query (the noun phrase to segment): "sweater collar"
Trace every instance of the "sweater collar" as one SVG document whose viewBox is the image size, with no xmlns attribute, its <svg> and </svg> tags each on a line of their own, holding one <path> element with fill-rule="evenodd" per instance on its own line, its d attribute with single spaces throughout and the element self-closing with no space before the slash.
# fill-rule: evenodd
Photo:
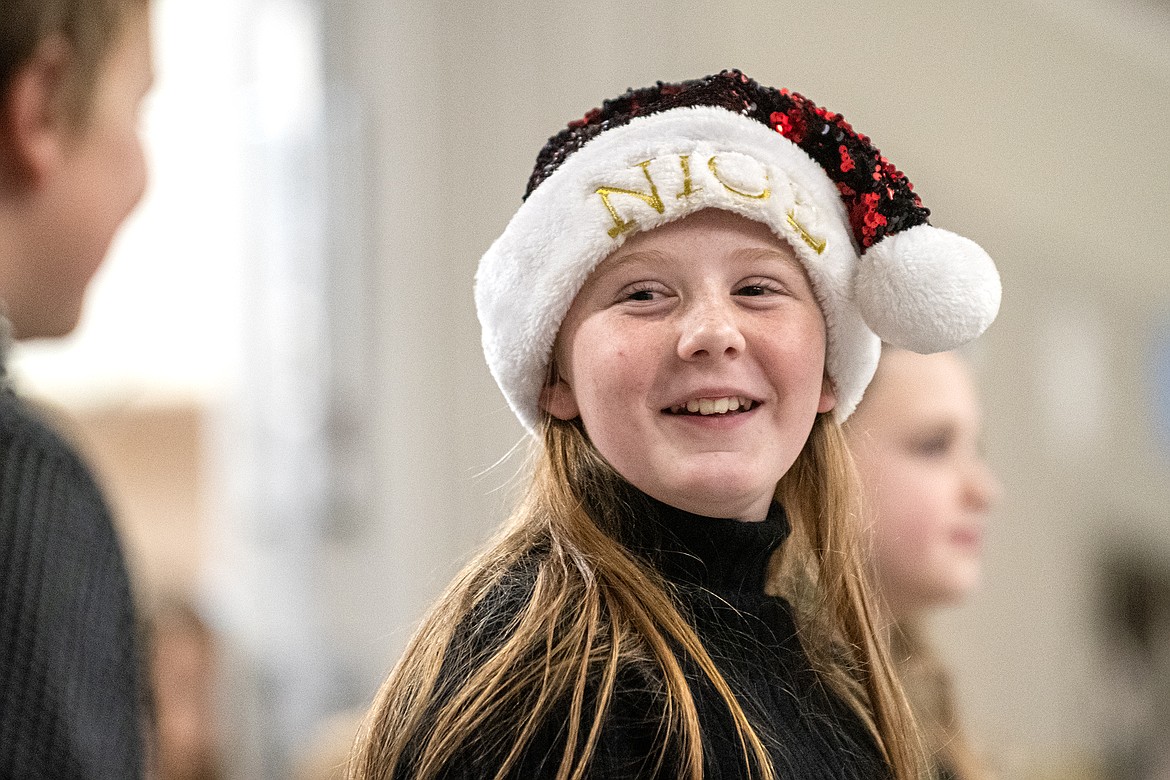
<svg viewBox="0 0 1170 780">
<path fill-rule="evenodd" d="M 669 581 L 681 584 L 697 585 L 716 591 L 762 593 L 771 556 L 790 534 L 790 526 L 782 507 L 774 500 L 765 519 L 758 522 L 746 522 L 733 519 L 707 517 L 687 512 L 639 493 L 638 510 L 628 521 L 622 542 L 647 559 Z"/>
</svg>

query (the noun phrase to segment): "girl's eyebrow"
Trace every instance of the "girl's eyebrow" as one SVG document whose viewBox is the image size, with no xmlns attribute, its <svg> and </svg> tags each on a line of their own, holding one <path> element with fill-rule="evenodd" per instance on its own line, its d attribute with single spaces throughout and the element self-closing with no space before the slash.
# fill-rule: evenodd
<svg viewBox="0 0 1170 780">
<path fill-rule="evenodd" d="M 671 259 L 670 255 L 659 250 L 649 249 L 645 250 L 638 250 L 616 257 L 612 256 L 603 261 L 597 268 L 598 271 L 606 272 L 623 267 L 630 264 L 642 262 L 649 263 L 668 263 Z"/>
<path fill-rule="evenodd" d="M 732 253 L 732 258 L 741 261 L 766 260 L 779 260 L 795 270 L 805 273 L 804 267 L 792 252 L 785 252 L 775 248 L 767 247 L 750 247 L 738 250 Z"/>
<path fill-rule="evenodd" d="M 736 261 L 769 260 L 779 260 L 804 274 L 804 268 L 793 253 L 770 247 L 749 247 L 733 251 L 730 258 Z M 596 269 L 600 271 L 608 271 L 615 270 L 630 264 L 642 262 L 651 263 L 669 263 L 673 257 L 668 253 L 654 249 L 634 250 L 626 254 L 608 258 Z"/>
</svg>

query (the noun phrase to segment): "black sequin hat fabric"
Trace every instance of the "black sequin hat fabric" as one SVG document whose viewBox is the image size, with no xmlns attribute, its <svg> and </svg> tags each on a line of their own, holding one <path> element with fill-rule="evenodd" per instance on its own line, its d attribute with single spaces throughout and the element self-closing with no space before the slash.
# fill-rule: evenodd
<svg viewBox="0 0 1170 780">
<path fill-rule="evenodd" d="M 822 167 L 841 193 L 857 243 L 863 251 L 886 236 L 927 222 L 928 212 L 905 175 L 895 168 L 865 136 L 856 132 L 843 117 L 818 106 L 798 93 L 761 85 L 738 70 L 725 70 L 716 75 L 674 83 L 659 82 L 651 87 L 632 89 L 592 110 L 549 139 L 540 152 L 525 193 L 525 199 L 571 155 L 602 132 L 628 123 L 635 118 L 683 107 L 706 106 L 722 108 L 760 122 L 787 137 Z"/>
</svg>

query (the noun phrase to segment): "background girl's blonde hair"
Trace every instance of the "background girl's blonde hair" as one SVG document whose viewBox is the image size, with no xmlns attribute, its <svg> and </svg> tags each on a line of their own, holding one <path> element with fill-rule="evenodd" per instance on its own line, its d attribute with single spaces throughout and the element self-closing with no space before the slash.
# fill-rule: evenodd
<svg viewBox="0 0 1170 780">
<path fill-rule="evenodd" d="M 463 570 L 424 621 L 378 695 L 364 725 L 350 763 L 350 780 L 387 780 L 405 763 L 417 780 L 439 777 L 446 763 L 457 756 L 492 755 L 498 758 L 496 779 L 508 775 L 555 706 L 568 702 L 567 734 L 555 777 L 562 780 L 585 778 L 621 669 L 630 664 L 650 665 L 660 677 L 663 698 L 657 755 L 647 757 L 655 771 L 668 766 L 679 778 L 702 779 L 702 725 L 679 658 L 680 650 L 709 678 L 733 717 L 749 775 L 767 780 L 776 778 L 766 748 L 695 632 L 677 608 L 659 575 L 614 539 L 631 510 L 622 499 L 624 483 L 588 441 L 579 424 L 547 418 L 531 486 L 513 515 L 484 551 Z M 777 488 L 795 532 L 771 562 L 768 591 L 792 600 L 802 641 L 818 673 L 865 721 L 898 780 L 915 780 L 923 775 L 915 728 L 884 648 L 875 639 L 857 533 L 855 477 L 840 431 L 829 415 L 819 415 L 804 451 Z M 510 573 L 529 564 L 534 570 L 532 588 L 521 610 L 504 614 L 495 602 Z M 491 651 L 465 659 L 452 639 L 469 624 L 503 627 Z"/>
<path fill-rule="evenodd" d="M 951 677 L 926 637 L 923 627 L 915 621 L 901 621 L 893 626 L 890 639 L 891 655 L 913 711 L 920 726 L 924 750 L 934 764 L 943 767 L 957 780 L 981 780 L 987 777 L 987 772 L 972 749 L 961 724 Z"/>
</svg>

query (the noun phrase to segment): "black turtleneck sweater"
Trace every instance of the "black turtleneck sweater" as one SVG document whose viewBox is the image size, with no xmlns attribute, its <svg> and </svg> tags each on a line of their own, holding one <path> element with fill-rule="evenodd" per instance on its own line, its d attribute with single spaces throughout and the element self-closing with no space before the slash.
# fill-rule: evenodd
<svg viewBox="0 0 1170 780">
<path fill-rule="evenodd" d="M 627 524 L 620 541 L 658 571 L 668 583 L 684 616 L 688 618 L 769 751 L 777 777 L 786 780 L 874 780 L 891 776 L 863 723 L 817 678 L 797 637 L 791 608 L 785 600 L 764 594 L 766 568 L 772 553 L 786 538 L 790 529 L 781 507 L 774 504 L 766 521 L 743 522 L 692 515 L 643 496 L 644 515 Z M 662 684 L 652 666 L 633 664 L 622 670 L 588 776 L 594 780 L 649 777 L 675 778 L 678 768 L 668 766 L 653 774 L 651 758 L 658 755 Z M 727 705 L 691 659 L 682 660 L 696 702 L 704 734 L 704 778 L 715 780 L 749 777 Z M 469 617 L 478 628 L 459 633 L 474 649 L 453 647 L 448 658 L 462 664 L 500 640 L 483 634 L 508 624 L 507 618 L 525 606 L 536 568 L 535 564 L 512 573 L 494 594 L 506 607 L 485 623 Z M 512 778 L 553 778 L 565 746 L 564 723 L 568 705 L 565 701 L 528 747 Z M 443 775 L 448 778 L 492 776 L 499 757 L 490 751 L 466 751 Z M 410 777 L 410 751 L 395 777 Z"/>
<path fill-rule="evenodd" d="M 0 780 L 133 780 L 144 775 L 143 731 L 145 695 L 141 680 L 133 601 L 121 549 L 104 501 L 89 472 L 68 445 L 6 387 L 0 385 Z"/>
</svg>

